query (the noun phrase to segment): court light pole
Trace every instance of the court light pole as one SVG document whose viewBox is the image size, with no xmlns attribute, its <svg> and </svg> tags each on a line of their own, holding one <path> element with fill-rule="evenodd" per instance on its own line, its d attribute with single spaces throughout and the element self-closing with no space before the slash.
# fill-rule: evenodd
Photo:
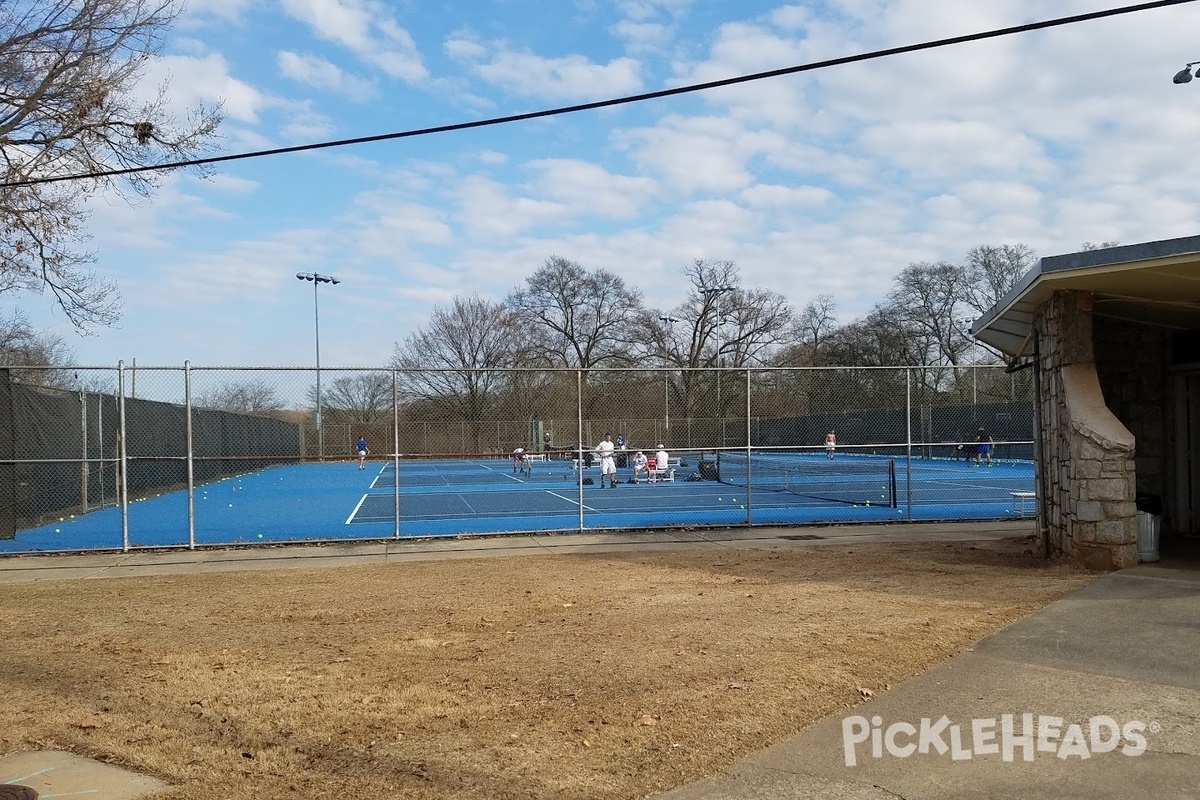
<svg viewBox="0 0 1200 800">
<path fill-rule="evenodd" d="M 296 273 L 296 279 L 312 282 L 314 289 L 314 320 L 316 371 L 316 404 L 315 423 L 318 441 L 318 457 L 323 460 L 323 436 L 320 365 L 319 322 L 318 288 L 321 283 L 337 284 L 342 281 L 331 276 L 310 272 L 312 273 Z"/>
<path fill-rule="evenodd" d="M 716 384 L 716 396 L 717 416 L 719 420 L 722 415 L 720 396 L 721 392 L 721 344 L 720 329 L 721 325 L 720 302 L 721 295 L 735 290 L 734 286 L 720 286 L 716 287 L 701 287 L 700 292 L 707 296 L 715 296 L 716 325 L 715 323 L 717 379 Z"/>
<path fill-rule="evenodd" d="M 664 372 L 664 422 L 665 430 L 669 432 L 669 373 Z M 670 317 L 659 317 L 659 321 L 669 325 L 678 323 L 680 320 Z"/>
</svg>

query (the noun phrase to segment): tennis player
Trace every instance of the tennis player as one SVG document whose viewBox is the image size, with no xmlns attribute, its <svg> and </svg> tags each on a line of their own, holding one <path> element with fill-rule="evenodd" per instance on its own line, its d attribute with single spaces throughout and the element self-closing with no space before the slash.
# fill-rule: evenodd
<svg viewBox="0 0 1200 800">
<path fill-rule="evenodd" d="M 976 445 L 975 466 L 979 467 L 981 463 L 985 458 L 988 467 L 993 466 L 992 455 L 992 449 L 994 442 L 992 438 L 982 426 L 978 430 L 976 438 Z"/>
<path fill-rule="evenodd" d="M 531 460 L 529 455 L 522 446 L 514 449 L 512 454 L 513 462 L 513 473 L 515 474 L 519 472 L 527 475 L 531 474 Z"/>
<path fill-rule="evenodd" d="M 644 452 L 639 450 L 635 455 L 633 459 L 633 479 L 634 483 L 640 483 L 640 477 L 644 475 L 649 481 L 648 459 Z"/>
<path fill-rule="evenodd" d="M 599 458 L 601 474 L 600 479 L 600 487 L 604 488 L 605 475 L 608 475 L 610 488 L 616 488 L 616 466 L 614 456 L 615 447 L 610 433 L 606 433 L 602 441 L 596 446 L 595 451 Z"/>
<path fill-rule="evenodd" d="M 368 446 L 365 438 L 360 437 L 355 446 L 359 459 L 359 470 L 365 470 L 365 460 L 368 453 Z"/>
<path fill-rule="evenodd" d="M 656 454 L 656 460 L 654 474 L 651 475 L 651 481 L 657 481 L 660 477 L 659 473 L 665 475 L 669 474 L 670 469 L 669 462 L 669 455 L 662 444 L 659 444 Z"/>
<path fill-rule="evenodd" d="M 834 430 L 830 430 L 826 435 L 825 440 L 825 448 L 828 459 L 833 460 L 836 447 L 836 435 Z"/>
</svg>

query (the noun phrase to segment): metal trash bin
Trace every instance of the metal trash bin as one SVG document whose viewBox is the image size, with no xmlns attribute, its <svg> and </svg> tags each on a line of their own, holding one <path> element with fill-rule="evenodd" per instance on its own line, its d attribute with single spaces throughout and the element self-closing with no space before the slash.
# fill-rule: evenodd
<svg viewBox="0 0 1200 800">
<path fill-rule="evenodd" d="M 1159 551 L 1161 516 L 1138 510 L 1137 515 L 1137 550 L 1139 563 L 1156 562 L 1160 559 Z"/>
<path fill-rule="evenodd" d="M 1161 496 L 1149 493 L 1137 493 L 1136 497 L 1137 521 L 1137 549 L 1139 562 L 1157 562 L 1160 557 L 1159 551 L 1162 507 Z"/>
</svg>

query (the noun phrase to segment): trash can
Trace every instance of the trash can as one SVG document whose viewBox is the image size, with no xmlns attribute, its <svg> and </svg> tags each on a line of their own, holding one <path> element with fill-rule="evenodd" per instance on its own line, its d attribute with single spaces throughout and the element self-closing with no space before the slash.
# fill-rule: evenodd
<svg viewBox="0 0 1200 800">
<path fill-rule="evenodd" d="M 1160 557 L 1159 550 L 1162 506 L 1161 499 L 1156 495 L 1145 493 L 1138 493 L 1136 497 L 1137 517 L 1137 550 L 1139 563 L 1158 562 Z"/>
</svg>

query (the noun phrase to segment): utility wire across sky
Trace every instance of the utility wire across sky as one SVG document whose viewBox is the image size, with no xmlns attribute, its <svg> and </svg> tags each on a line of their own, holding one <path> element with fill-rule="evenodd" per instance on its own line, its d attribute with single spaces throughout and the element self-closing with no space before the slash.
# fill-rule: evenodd
<svg viewBox="0 0 1200 800">
<path fill-rule="evenodd" d="M 1197 0 L 1156 0 L 1149 2 L 1064 17 L 886 49 L 712 81 L 597 101 L 487 119 L 345 139 L 157 164 L 58 176 L 50 176 L 0 183 L 0 188 L 10 188 L 76 180 L 100 179 L 147 172 L 210 165 L 233 161 L 386 141 L 494 126 L 634 103 L 703 91 L 837 66 L 1051 28 L 1193 2 Z"/>
</svg>

